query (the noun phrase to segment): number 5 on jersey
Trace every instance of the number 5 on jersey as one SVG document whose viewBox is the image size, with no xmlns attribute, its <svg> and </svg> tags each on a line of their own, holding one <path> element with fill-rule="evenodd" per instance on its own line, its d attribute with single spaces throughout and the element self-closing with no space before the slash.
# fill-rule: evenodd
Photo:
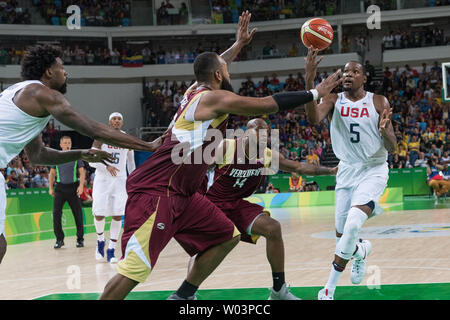
<svg viewBox="0 0 450 320">
<path fill-rule="evenodd" d="M 350 126 L 350 133 L 355 136 L 352 136 L 350 139 L 351 142 L 354 143 L 359 143 L 360 141 L 360 132 L 356 130 L 359 125 L 360 124 L 355 123 L 351 123 Z"/>
</svg>

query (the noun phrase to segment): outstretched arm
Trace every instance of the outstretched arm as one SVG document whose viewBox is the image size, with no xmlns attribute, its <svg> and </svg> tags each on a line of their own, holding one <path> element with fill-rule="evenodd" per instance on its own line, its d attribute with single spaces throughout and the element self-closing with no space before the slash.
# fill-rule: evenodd
<svg viewBox="0 0 450 320">
<path fill-rule="evenodd" d="M 284 156 L 277 152 L 272 151 L 272 157 L 279 157 L 279 164 L 280 170 L 287 172 L 295 172 L 300 175 L 309 175 L 313 176 L 324 175 L 335 175 L 337 172 L 337 167 L 332 168 L 321 166 L 317 166 L 312 164 L 289 160 L 284 157 Z"/>
<path fill-rule="evenodd" d="M 125 148 L 148 151 L 154 151 L 159 145 L 156 143 L 148 143 L 130 135 L 122 133 L 118 130 L 113 129 L 106 125 L 92 120 L 83 114 L 74 109 L 63 95 L 57 91 L 48 88 L 44 86 L 39 86 L 34 93 L 33 98 L 37 103 L 57 120 L 82 134 L 103 142 L 120 147 Z"/>
<path fill-rule="evenodd" d="M 60 151 L 45 147 L 41 138 L 41 135 L 39 135 L 31 141 L 25 148 L 25 150 L 29 159 L 33 165 L 53 165 L 65 163 L 77 160 L 83 160 L 89 162 L 101 162 L 106 164 L 106 161 L 110 162 L 114 160 L 110 154 L 102 151 L 90 149 L 64 151 Z"/>
</svg>

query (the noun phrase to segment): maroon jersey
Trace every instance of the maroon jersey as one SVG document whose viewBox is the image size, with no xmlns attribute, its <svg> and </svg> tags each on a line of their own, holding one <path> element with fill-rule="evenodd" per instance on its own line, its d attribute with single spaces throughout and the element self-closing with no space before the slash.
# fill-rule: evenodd
<svg viewBox="0 0 450 320">
<path fill-rule="evenodd" d="M 209 171 L 207 178 L 208 182 L 204 181 L 202 185 L 203 191 L 208 198 L 215 203 L 218 202 L 226 202 L 245 198 L 253 194 L 263 181 L 265 176 L 261 174 L 264 167 L 269 167 L 271 160 L 271 150 L 266 147 L 264 159 L 258 159 L 256 163 L 251 164 L 249 159 L 245 156 L 243 143 L 242 139 L 227 140 L 227 148 L 225 157 L 223 164 L 217 165 L 214 169 Z M 238 161 L 239 155 L 244 155 L 245 159 Z M 231 158 L 234 161 L 230 164 L 226 164 L 231 162 Z M 205 192 L 205 187 L 208 188 Z"/>
<path fill-rule="evenodd" d="M 173 125 L 163 143 L 150 158 L 131 173 L 127 180 L 127 193 L 148 193 L 148 194 L 169 196 L 175 194 L 185 196 L 190 196 L 198 191 L 209 165 L 205 163 L 202 156 L 198 157 L 208 145 L 214 142 L 214 139 L 208 142 L 207 133 L 207 129 L 213 128 L 221 130 L 223 137 L 226 129 L 228 114 L 223 115 L 215 119 L 204 121 L 198 121 L 194 122 L 193 116 L 202 95 L 210 91 L 204 87 L 200 87 L 195 90 L 186 92 L 177 113 L 174 118 Z M 173 162 L 174 156 L 177 153 L 183 157 L 178 156 L 178 163 Z M 201 162 L 198 164 L 194 164 L 194 159 Z M 179 158 L 186 158 L 181 164 Z M 181 148 L 188 152 L 178 152 Z"/>
</svg>

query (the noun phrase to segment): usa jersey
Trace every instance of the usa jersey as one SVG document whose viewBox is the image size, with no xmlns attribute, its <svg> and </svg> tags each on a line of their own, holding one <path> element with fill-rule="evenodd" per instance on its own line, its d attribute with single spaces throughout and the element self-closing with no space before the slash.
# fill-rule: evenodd
<svg viewBox="0 0 450 320">
<path fill-rule="evenodd" d="M 345 163 L 385 162 L 387 159 L 387 151 L 383 144 L 382 138 L 379 132 L 379 115 L 374 105 L 373 100 L 374 93 L 367 91 L 365 97 L 358 101 L 354 102 L 346 98 L 344 92 L 338 94 L 338 97 L 335 104 L 332 118 L 330 131 L 333 150 L 338 159 Z"/>
</svg>

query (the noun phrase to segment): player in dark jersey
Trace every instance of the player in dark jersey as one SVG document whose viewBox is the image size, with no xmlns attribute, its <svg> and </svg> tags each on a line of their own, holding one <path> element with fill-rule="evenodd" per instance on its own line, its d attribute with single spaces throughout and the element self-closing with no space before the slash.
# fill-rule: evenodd
<svg viewBox="0 0 450 320">
<path fill-rule="evenodd" d="M 280 223 L 276 220 L 270 217 L 270 212 L 262 206 L 243 200 L 255 192 L 264 180 L 263 168 L 272 168 L 272 158 L 278 161 L 280 170 L 287 172 L 295 172 L 300 175 L 335 175 L 338 167 L 330 168 L 289 160 L 277 152 L 268 148 L 261 152 L 257 151 L 259 145 L 266 146 L 266 141 L 260 141 L 260 137 L 264 140 L 268 132 L 268 126 L 262 118 L 256 118 L 249 121 L 246 125 L 247 129 L 244 136 L 236 139 L 223 139 L 223 148 L 219 147 L 216 156 L 217 163 L 212 171 L 209 171 L 201 190 L 217 207 L 221 209 L 234 224 L 241 233 L 241 241 L 255 244 L 260 235 L 266 238 L 266 245 L 267 257 L 272 269 L 273 281 L 273 286 L 269 300 L 297 300 L 298 298 L 291 294 L 285 283 L 284 264 L 284 248 Z M 251 144 L 255 145 L 253 158 L 256 161 L 250 161 Z M 255 157 L 261 154 L 265 155 L 259 159 Z"/>
<path fill-rule="evenodd" d="M 220 56 L 212 52 L 201 53 L 194 61 L 194 71 L 197 82 L 187 90 L 163 145 L 143 164 L 128 177 L 127 184 L 128 197 L 122 242 L 122 258 L 118 265 L 118 274 L 108 282 L 100 299 L 122 299 L 140 282 L 144 282 L 154 266 L 160 253 L 171 239 L 175 238 L 190 256 L 198 254 L 190 272 L 181 286 L 169 299 L 194 299 L 198 287 L 214 270 L 239 241 L 240 237 L 239 232 L 225 214 L 203 195 L 197 193 L 210 164 L 204 160 L 204 154 L 217 139 L 209 140 L 210 136 L 218 132 L 224 133 L 229 113 L 248 115 L 255 115 L 273 113 L 290 109 L 326 95 L 341 82 L 338 78 L 340 70 L 309 91 L 277 94 L 267 98 L 253 98 L 236 95 L 232 91 L 231 82 L 227 67 L 234 59 L 242 48 L 250 42 L 256 30 L 247 31 L 251 15 L 247 11 L 240 16 L 236 42 Z"/>
</svg>

